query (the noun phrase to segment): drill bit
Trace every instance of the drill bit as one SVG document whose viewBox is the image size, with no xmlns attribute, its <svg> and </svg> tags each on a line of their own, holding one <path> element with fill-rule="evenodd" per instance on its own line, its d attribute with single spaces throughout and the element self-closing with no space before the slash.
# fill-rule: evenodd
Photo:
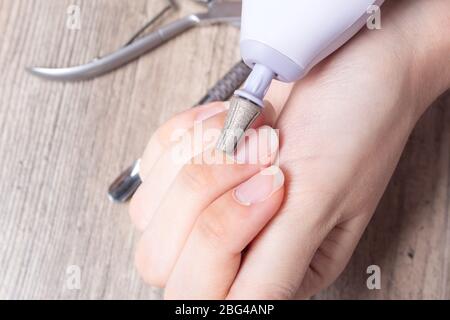
<svg viewBox="0 0 450 320">
<path fill-rule="evenodd" d="M 236 95 L 231 99 L 230 108 L 225 123 L 224 127 L 217 143 L 216 148 L 217 149 L 224 152 L 229 155 L 233 155 L 246 130 L 250 127 L 257 117 L 260 115 L 262 108 L 249 100 Z"/>
</svg>

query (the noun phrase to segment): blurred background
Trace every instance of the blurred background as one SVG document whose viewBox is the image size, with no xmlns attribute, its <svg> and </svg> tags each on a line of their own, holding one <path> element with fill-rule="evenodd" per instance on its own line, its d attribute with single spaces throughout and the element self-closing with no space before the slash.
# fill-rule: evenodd
<svg viewBox="0 0 450 320">
<path fill-rule="evenodd" d="M 80 64 L 113 51 L 121 46 L 153 16 L 167 5 L 167 0 L 0 0 L 0 299 L 160 299 L 160 289 L 147 287 L 138 276 L 133 266 L 134 246 L 139 234 L 131 227 L 126 206 L 110 203 L 106 193 L 109 183 L 142 152 L 153 131 L 173 114 L 188 108 L 199 100 L 213 84 L 239 60 L 239 29 L 228 25 L 202 27 L 190 31 L 117 71 L 89 81 L 70 83 L 50 82 L 33 77 L 24 70 L 30 66 L 68 66 Z M 410 299 L 450 299 L 450 94 L 446 94 L 425 114 L 412 135 L 399 165 L 374 217 L 347 268 L 335 284 L 315 297 L 315 299 Z M 191 0 L 179 0 L 180 9 L 165 15 L 159 25 L 203 8 Z M 367 267 L 374 264 L 381 267 L 381 290 L 369 290 L 366 285 Z M 68 28 L 68 8 L 74 5 L 80 9 L 80 28 Z M 75 288 L 71 285 L 73 270 L 80 270 L 80 286 Z"/>
</svg>

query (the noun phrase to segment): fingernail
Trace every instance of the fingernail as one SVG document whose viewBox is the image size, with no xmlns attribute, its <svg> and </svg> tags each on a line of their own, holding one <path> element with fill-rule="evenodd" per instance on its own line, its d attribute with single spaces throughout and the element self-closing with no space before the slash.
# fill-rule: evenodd
<svg viewBox="0 0 450 320">
<path fill-rule="evenodd" d="M 222 103 L 215 103 L 212 105 L 200 106 L 199 108 L 200 110 L 198 114 L 196 115 L 195 122 L 201 122 L 211 118 L 218 114 L 219 114 L 229 109 L 229 102 L 224 102 Z"/>
<path fill-rule="evenodd" d="M 276 166 L 272 166 L 267 168 L 239 186 L 234 190 L 234 197 L 236 201 L 243 205 L 248 206 L 265 201 L 269 198 L 284 185 L 284 175 L 280 168 Z"/>
<path fill-rule="evenodd" d="M 238 163 L 257 164 L 264 164 L 269 163 L 273 156 L 278 151 L 279 145 L 279 138 L 276 130 L 268 126 L 263 126 L 258 129 L 250 129 L 242 141 L 238 146 L 235 158 Z"/>
</svg>

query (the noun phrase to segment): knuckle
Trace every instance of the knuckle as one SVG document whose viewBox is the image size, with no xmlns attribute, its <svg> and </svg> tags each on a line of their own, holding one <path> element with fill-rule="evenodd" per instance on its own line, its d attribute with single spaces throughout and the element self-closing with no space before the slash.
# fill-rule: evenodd
<svg viewBox="0 0 450 320">
<path fill-rule="evenodd" d="M 161 268 L 158 268 L 158 263 L 153 257 L 153 256 L 146 246 L 145 247 L 140 243 L 137 250 L 135 254 L 135 266 L 138 273 L 144 282 L 152 286 L 161 288 L 165 287 L 167 282 L 168 276 Z"/>
<path fill-rule="evenodd" d="M 180 140 L 181 136 L 187 131 L 185 130 L 181 130 L 176 128 L 182 127 L 176 119 L 172 119 L 167 122 L 157 129 L 152 138 L 154 144 L 159 144 L 160 148 L 166 149 L 171 148 L 172 144 Z"/>
<path fill-rule="evenodd" d="M 211 185 L 215 183 L 215 179 L 213 175 L 210 167 L 206 165 L 192 164 L 187 164 L 182 169 L 179 176 L 183 185 L 191 191 L 199 193 L 202 193 L 209 189 Z"/>
<path fill-rule="evenodd" d="M 206 240 L 209 244 L 217 248 L 223 249 L 229 247 L 228 240 L 228 232 L 225 221 L 219 218 L 219 215 L 215 215 L 212 211 L 208 213 L 205 213 L 200 216 L 197 222 L 197 230 L 201 238 Z"/>
</svg>

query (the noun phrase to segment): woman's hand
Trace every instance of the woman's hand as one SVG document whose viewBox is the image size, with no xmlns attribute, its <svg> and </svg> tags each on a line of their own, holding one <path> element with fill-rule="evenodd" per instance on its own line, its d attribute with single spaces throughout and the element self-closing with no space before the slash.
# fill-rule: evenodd
<svg viewBox="0 0 450 320">
<path fill-rule="evenodd" d="M 393 171 L 409 135 L 416 122 L 427 106 L 450 85 L 450 43 L 443 30 L 450 30 L 450 3 L 446 0 L 410 1 L 388 1 L 382 10 L 383 30 L 363 32 L 293 87 L 277 85 L 268 96 L 277 111 L 284 107 L 276 123 L 280 136 L 279 149 L 275 132 L 263 123 L 271 123 L 272 116 L 267 114 L 255 123 L 256 129 L 239 149 L 236 164 L 210 164 L 200 161 L 185 165 L 173 162 L 173 152 L 181 146 L 172 139 L 174 132 L 182 128 L 187 129 L 183 137 L 194 137 L 194 123 L 202 122 L 203 130 L 222 127 L 225 112 L 223 104 L 215 104 L 188 111 L 177 116 L 159 129 L 150 142 L 143 159 L 141 174 L 145 181 L 132 202 L 131 215 L 134 222 L 144 233 L 137 250 L 137 267 L 144 279 L 151 284 L 166 288 L 166 298 L 250 298 L 254 299 L 308 297 L 330 284 L 344 268 L 371 217 Z M 202 142 L 194 146 L 187 158 L 221 160 L 224 156 L 213 151 L 212 144 Z M 278 167 L 272 165 L 279 150 Z"/>
<path fill-rule="evenodd" d="M 259 129 L 249 131 L 244 142 L 240 145 L 233 159 L 214 149 L 214 144 L 226 115 L 226 105 L 221 102 L 187 111 L 175 117 L 159 129 L 152 139 L 142 160 L 141 173 L 143 184 L 133 199 L 131 211 L 132 219 L 139 228 L 145 231 L 137 250 L 137 266 L 145 280 L 151 284 L 166 288 L 166 296 L 181 298 L 212 298 L 221 299 L 225 297 L 240 267 L 241 253 L 275 214 L 281 205 L 284 193 L 284 175 L 277 166 L 272 166 L 278 151 L 278 136 L 276 131 L 267 126 L 260 126 L 266 117 L 260 117 L 254 126 Z"/>
</svg>

